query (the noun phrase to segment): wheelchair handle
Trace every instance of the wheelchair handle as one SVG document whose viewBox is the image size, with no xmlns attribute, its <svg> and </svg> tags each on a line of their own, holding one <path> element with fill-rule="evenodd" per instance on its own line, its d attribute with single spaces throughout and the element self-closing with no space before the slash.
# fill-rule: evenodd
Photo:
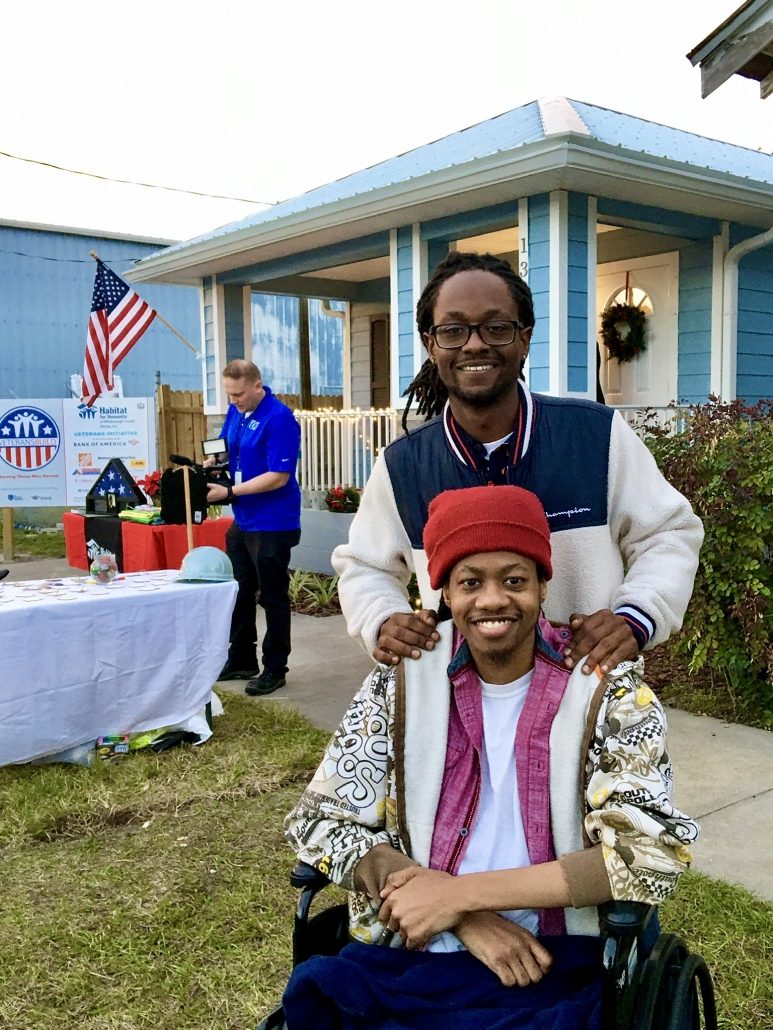
<svg viewBox="0 0 773 1030">
<path fill-rule="evenodd" d="M 311 889 L 316 892 L 326 886 L 330 881 L 326 875 L 314 867 L 300 860 L 296 865 L 291 874 L 290 879 L 292 886 L 298 889 Z"/>
</svg>

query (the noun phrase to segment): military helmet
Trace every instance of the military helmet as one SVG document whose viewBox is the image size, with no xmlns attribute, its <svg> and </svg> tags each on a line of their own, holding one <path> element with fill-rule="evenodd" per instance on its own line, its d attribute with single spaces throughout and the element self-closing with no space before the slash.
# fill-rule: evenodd
<svg viewBox="0 0 773 1030">
<path fill-rule="evenodd" d="M 228 556 L 221 549 L 211 546 L 200 546 L 192 549 L 183 559 L 178 580 L 193 582 L 200 581 L 213 582 L 228 581 L 234 578 L 232 565 Z"/>
</svg>

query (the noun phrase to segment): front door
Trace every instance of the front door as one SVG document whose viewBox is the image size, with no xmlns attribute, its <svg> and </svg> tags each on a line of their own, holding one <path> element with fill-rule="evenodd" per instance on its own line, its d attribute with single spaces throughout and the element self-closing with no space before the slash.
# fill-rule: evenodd
<svg viewBox="0 0 773 1030">
<path fill-rule="evenodd" d="M 647 314 L 647 348 L 634 359 L 621 363 L 611 356 L 601 341 L 600 328 L 598 334 L 600 357 L 600 384 L 607 404 L 616 407 L 664 407 L 677 399 L 678 275 L 678 252 L 603 264 L 597 268 L 597 316 L 599 327 L 602 314 L 611 304 L 627 302 L 640 305 Z"/>
</svg>

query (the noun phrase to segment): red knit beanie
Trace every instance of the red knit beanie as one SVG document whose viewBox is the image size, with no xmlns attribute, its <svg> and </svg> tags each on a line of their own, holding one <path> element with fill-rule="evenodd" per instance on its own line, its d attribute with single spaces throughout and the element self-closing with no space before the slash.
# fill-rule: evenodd
<svg viewBox="0 0 773 1030">
<path fill-rule="evenodd" d="M 505 485 L 475 487 L 445 491 L 434 498 L 430 504 L 423 535 L 424 548 L 427 556 L 430 581 L 433 590 L 443 586 L 452 568 L 462 559 L 476 553 L 507 551 L 531 558 L 541 569 L 547 581 L 552 577 L 550 534 L 548 523 L 541 503 L 535 494 L 520 487 Z"/>
</svg>

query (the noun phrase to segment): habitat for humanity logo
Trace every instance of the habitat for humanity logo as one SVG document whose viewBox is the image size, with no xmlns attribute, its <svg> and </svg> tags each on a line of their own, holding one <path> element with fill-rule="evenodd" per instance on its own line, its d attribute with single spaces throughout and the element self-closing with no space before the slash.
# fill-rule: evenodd
<svg viewBox="0 0 773 1030">
<path fill-rule="evenodd" d="M 89 407 L 85 404 L 81 403 L 77 407 L 79 418 L 87 420 L 96 418 L 97 414 L 97 409 L 93 407 Z"/>
<path fill-rule="evenodd" d="M 49 414 L 39 409 L 27 405 L 8 410 L 0 418 L 0 458 L 13 468 L 22 471 L 33 470 L 45 467 L 55 458 L 60 446 L 61 436 L 58 426 Z"/>
</svg>

